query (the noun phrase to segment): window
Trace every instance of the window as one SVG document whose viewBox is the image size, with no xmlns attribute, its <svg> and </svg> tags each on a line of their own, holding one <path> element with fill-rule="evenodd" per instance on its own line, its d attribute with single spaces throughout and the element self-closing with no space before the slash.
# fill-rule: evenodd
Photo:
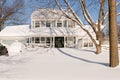
<svg viewBox="0 0 120 80">
<path fill-rule="evenodd" d="M 31 39 L 34 44 L 34 37 L 31 38 Z"/>
<path fill-rule="evenodd" d="M 63 21 L 64 27 L 67 27 L 67 20 L 65 20 Z"/>
<path fill-rule="evenodd" d="M 74 47 L 75 43 L 75 37 L 67 37 L 67 46 L 70 47 Z"/>
<path fill-rule="evenodd" d="M 83 39 L 84 41 L 84 47 L 89 47 L 89 42 L 88 38 Z"/>
<path fill-rule="evenodd" d="M 118 37 L 118 42 L 120 45 L 120 34 Z"/>
<path fill-rule="evenodd" d="M 46 37 L 46 43 L 50 43 L 50 37 Z"/>
<path fill-rule="evenodd" d="M 46 22 L 45 21 L 41 21 L 41 27 L 45 27 L 46 26 Z"/>
<path fill-rule="evenodd" d="M 41 37 L 41 42 L 45 42 L 45 37 Z"/>
<path fill-rule="evenodd" d="M 40 27 L 40 25 L 39 21 L 36 21 L 35 23 L 35 27 Z"/>
<path fill-rule="evenodd" d="M 51 25 L 50 21 L 46 21 L 46 27 L 50 27 Z"/>
<path fill-rule="evenodd" d="M 39 37 L 35 37 L 35 43 L 40 43 L 40 38 Z"/>
<path fill-rule="evenodd" d="M 89 44 L 89 47 L 93 47 L 93 43 L 91 41 Z"/>
<path fill-rule="evenodd" d="M 57 23 L 57 27 L 62 27 L 62 21 L 58 20 Z"/>
</svg>

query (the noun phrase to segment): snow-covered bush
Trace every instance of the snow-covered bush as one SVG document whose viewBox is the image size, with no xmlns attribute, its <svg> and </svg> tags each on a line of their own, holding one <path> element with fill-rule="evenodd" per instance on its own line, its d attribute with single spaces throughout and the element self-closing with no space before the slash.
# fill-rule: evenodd
<svg viewBox="0 0 120 80">
<path fill-rule="evenodd" d="M 6 47 L 2 45 L 0 45 L 0 55 L 4 55 L 8 56 L 8 51 Z"/>
</svg>

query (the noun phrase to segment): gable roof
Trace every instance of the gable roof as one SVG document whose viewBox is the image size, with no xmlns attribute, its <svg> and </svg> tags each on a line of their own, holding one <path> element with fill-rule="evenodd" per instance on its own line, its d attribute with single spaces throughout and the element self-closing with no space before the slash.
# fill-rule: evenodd
<svg viewBox="0 0 120 80">
<path fill-rule="evenodd" d="M 66 18 L 60 10 L 56 9 L 46 8 L 41 8 L 43 9 L 38 9 L 33 12 L 31 16 L 31 19 L 65 19 Z"/>
</svg>

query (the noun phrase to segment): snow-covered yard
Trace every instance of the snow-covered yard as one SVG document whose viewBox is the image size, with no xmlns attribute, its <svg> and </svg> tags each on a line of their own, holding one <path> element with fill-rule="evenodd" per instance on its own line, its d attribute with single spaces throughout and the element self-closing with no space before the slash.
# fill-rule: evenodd
<svg viewBox="0 0 120 80">
<path fill-rule="evenodd" d="M 112 68 L 109 67 L 109 54 L 108 50 L 103 50 L 103 53 L 98 55 L 97 56 L 94 52 L 94 49 L 87 50 L 85 49 L 65 48 L 58 48 L 60 49 L 54 48 L 37 48 L 33 50 L 27 50 L 18 55 L 6 57 L 7 56 L 0 56 L 0 80 L 119 80 L 120 78 L 120 67 Z"/>
</svg>

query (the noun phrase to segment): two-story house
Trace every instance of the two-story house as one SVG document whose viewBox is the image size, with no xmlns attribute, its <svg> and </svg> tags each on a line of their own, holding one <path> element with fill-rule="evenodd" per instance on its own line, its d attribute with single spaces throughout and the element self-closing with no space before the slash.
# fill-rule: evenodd
<svg viewBox="0 0 120 80">
<path fill-rule="evenodd" d="M 60 10 L 52 9 L 36 9 L 31 15 L 31 26 L 27 25 L 9 26 L 3 29 L 0 33 L 0 37 L 1 43 L 8 44 L 6 45 L 10 45 L 15 41 L 24 42 L 24 44 L 35 46 L 42 47 L 65 48 L 69 48 L 74 47 L 78 48 L 85 47 L 93 47 L 93 44 L 87 34 L 87 33 L 82 30 L 76 23 L 69 19 L 65 17 L 64 16 Z M 87 25 L 86 24 L 86 28 L 89 28 L 89 31 L 92 29 Z M 71 14 L 70 16 L 72 17 Z M 91 32 L 92 34 L 92 31 Z"/>
<path fill-rule="evenodd" d="M 30 30 L 35 34 L 30 37 L 29 36 L 28 42 L 29 44 L 38 45 L 36 46 L 52 47 L 60 48 L 67 47 L 81 47 L 79 46 L 84 47 L 82 46 L 87 47 L 89 46 L 89 47 L 93 46 L 92 42 L 91 41 L 88 37 L 86 33 L 83 31 L 82 31 L 80 27 L 76 25 L 73 21 L 65 17 L 64 16 L 61 12 L 60 10 L 50 9 L 39 9 L 35 11 L 34 11 L 31 16 L 31 26 Z"/>
</svg>

